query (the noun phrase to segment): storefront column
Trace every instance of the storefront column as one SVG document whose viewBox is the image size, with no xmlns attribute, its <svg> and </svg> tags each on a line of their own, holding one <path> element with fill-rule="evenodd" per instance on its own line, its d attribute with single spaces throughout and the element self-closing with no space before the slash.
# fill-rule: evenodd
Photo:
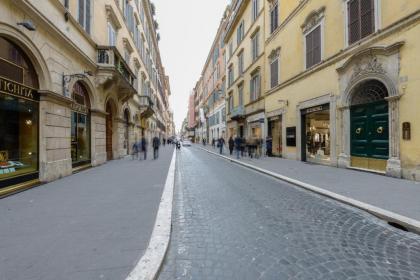
<svg viewBox="0 0 420 280">
<path fill-rule="evenodd" d="M 91 110 L 91 138 L 92 136 L 91 144 L 91 148 L 92 166 L 97 166 L 102 164 L 106 162 L 107 155 L 106 152 L 106 113 L 102 111 L 98 110 Z"/>
<path fill-rule="evenodd" d="M 342 168 L 346 168 L 350 167 L 350 113 L 350 109 L 348 106 L 344 106 L 339 108 L 340 112 L 340 124 L 341 136 L 340 153 L 338 159 L 338 167 Z"/>
<path fill-rule="evenodd" d="M 399 115 L 399 103 L 400 95 L 389 97 L 387 98 L 389 105 L 389 126 L 390 136 L 389 134 L 390 139 L 389 143 L 390 147 L 389 149 L 390 157 L 387 162 L 386 171 L 387 175 L 392 177 L 401 178 L 402 174 L 401 162 L 400 157 L 400 138 Z"/>
<path fill-rule="evenodd" d="M 71 135 L 71 111 L 69 107 L 73 100 L 51 92 L 40 92 L 40 164 L 39 163 L 40 179 L 41 182 L 49 182 L 60 178 L 72 174 L 71 143 L 70 139 Z"/>
</svg>

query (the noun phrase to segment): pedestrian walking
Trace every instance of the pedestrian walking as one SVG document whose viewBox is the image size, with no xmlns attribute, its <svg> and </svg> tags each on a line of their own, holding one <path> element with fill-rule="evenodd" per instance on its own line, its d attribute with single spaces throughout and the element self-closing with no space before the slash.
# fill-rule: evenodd
<svg viewBox="0 0 420 280">
<path fill-rule="evenodd" d="M 236 152 L 236 156 L 238 160 L 240 158 L 240 154 L 242 147 L 241 148 L 242 144 L 242 139 L 240 137 L 236 136 L 235 135 L 234 144 Z"/>
<path fill-rule="evenodd" d="M 234 145 L 234 141 L 231 135 L 228 141 L 228 145 L 230 153 L 231 156 L 233 153 Z"/>
<path fill-rule="evenodd" d="M 134 158 L 138 159 L 139 157 L 139 142 L 137 141 L 135 141 L 132 147 L 132 160 L 136 159 Z"/>
<path fill-rule="evenodd" d="M 153 143 L 152 143 L 154 154 L 154 159 L 157 159 L 159 155 L 159 152 L 160 140 L 156 135 L 153 139 Z"/>
<path fill-rule="evenodd" d="M 144 156 L 144 160 L 148 159 L 147 158 L 147 142 L 145 137 L 143 136 L 142 135 L 141 144 L 141 152 L 143 152 Z"/>
<path fill-rule="evenodd" d="M 223 147 L 225 143 L 225 141 L 223 137 L 220 137 L 218 140 L 218 145 L 220 153 L 221 154 L 223 154 Z"/>
</svg>

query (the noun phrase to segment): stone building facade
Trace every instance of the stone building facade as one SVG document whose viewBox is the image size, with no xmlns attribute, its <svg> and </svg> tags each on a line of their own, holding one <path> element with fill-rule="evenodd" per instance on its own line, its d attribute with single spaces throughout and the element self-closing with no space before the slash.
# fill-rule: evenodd
<svg viewBox="0 0 420 280">
<path fill-rule="evenodd" d="M 56 1 L 6 0 L 0 2 L 0 112 L 2 116 L 0 148 L 0 194 L 25 188 L 38 182 L 48 182 L 71 174 L 79 169 L 102 164 L 109 160 L 121 158 L 131 153 L 132 145 L 144 135 L 150 138 L 153 134 L 168 138 L 173 132 L 173 123 L 168 98 L 170 94 L 169 81 L 161 62 L 158 44 L 157 24 L 154 15 L 154 6 L 147 0 L 140 1 L 112 0 L 64 0 Z"/>
</svg>

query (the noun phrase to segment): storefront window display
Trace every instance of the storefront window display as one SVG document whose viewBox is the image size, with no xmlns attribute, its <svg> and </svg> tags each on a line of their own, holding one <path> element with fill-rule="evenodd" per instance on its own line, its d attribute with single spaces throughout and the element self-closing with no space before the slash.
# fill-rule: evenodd
<svg viewBox="0 0 420 280">
<path fill-rule="evenodd" d="M 269 119 L 268 126 L 267 150 L 267 154 L 270 156 L 275 156 L 279 157 L 282 156 L 282 120 L 281 116 L 277 116 Z"/>
<path fill-rule="evenodd" d="M 71 152 L 73 168 L 90 162 L 90 129 L 89 102 L 87 93 L 85 88 L 80 82 L 76 82 L 74 86 L 72 95 L 73 101 L 72 107 L 71 130 Z"/>
<path fill-rule="evenodd" d="M 304 133 L 306 148 L 306 160 L 310 162 L 319 163 L 330 163 L 330 113 L 328 105 L 323 105 L 304 110 L 303 114 L 303 118 L 305 125 L 305 129 Z"/>
<path fill-rule="evenodd" d="M 39 98 L 37 90 L 38 88 L 38 78 L 31 62 L 23 51 L 13 43 L 4 38 L 0 37 L 0 149 L 0 187 L 4 187 L 25 181 L 38 178 L 38 134 Z"/>
</svg>

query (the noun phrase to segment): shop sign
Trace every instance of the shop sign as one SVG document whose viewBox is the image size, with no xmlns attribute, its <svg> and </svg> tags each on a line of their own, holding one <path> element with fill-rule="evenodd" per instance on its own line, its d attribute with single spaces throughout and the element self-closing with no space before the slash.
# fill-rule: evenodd
<svg viewBox="0 0 420 280">
<path fill-rule="evenodd" d="M 327 104 L 325 105 L 321 105 L 305 109 L 303 112 L 303 114 L 308 114 L 317 112 L 327 110 L 329 109 L 329 105 Z"/>
<path fill-rule="evenodd" d="M 15 96 L 32 100 L 38 100 L 38 98 L 37 91 L 33 89 L 18 83 L 8 80 L 4 78 L 0 77 L 0 92 L 11 95 Z"/>
<path fill-rule="evenodd" d="M 287 146 L 292 147 L 296 147 L 296 127 L 287 127 L 286 130 L 286 141 Z"/>
<path fill-rule="evenodd" d="M 270 121 L 280 120 L 280 116 L 273 116 L 275 117 L 270 117 L 269 120 Z"/>
<path fill-rule="evenodd" d="M 86 114 L 88 113 L 88 110 L 86 106 L 85 105 L 79 104 L 75 102 L 74 101 L 71 105 L 71 110 L 81 113 Z"/>
</svg>

